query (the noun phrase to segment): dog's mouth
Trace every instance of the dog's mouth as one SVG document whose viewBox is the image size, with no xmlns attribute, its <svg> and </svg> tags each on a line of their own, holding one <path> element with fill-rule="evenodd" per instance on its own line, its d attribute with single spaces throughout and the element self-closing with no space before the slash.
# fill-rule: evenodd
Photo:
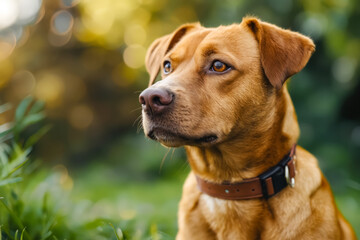
<svg viewBox="0 0 360 240">
<path fill-rule="evenodd" d="M 147 136 L 151 139 L 157 141 L 158 141 L 164 145 L 170 147 L 178 147 L 182 145 L 203 145 L 216 143 L 218 139 L 217 135 L 213 134 L 207 134 L 200 137 L 192 136 L 188 136 L 184 134 L 174 132 L 170 130 L 162 128 L 154 128 L 148 132 Z"/>
</svg>

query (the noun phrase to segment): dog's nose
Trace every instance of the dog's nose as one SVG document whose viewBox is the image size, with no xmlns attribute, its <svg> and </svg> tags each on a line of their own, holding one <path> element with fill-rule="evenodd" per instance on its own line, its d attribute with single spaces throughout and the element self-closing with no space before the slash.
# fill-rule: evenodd
<svg viewBox="0 0 360 240">
<path fill-rule="evenodd" d="M 142 105 L 143 108 L 145 112 L 149 114 L 154 115 L 161 113 L 169 107 L 173 101 L 174 97 L 174 94 L 162 88 L 148 88 L 141 93 L 139 97 L 139 101 Z"/>
</svg>

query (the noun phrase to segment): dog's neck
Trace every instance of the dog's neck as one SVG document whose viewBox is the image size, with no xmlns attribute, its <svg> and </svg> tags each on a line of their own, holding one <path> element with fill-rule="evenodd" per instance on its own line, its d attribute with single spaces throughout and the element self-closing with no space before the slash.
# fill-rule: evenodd
<svg viewBox="0 0 360 240">
<path fill-rule="evenodd" d="M 278 163 L 289 151 L 293 144 L 297 141 L 299 134 L 299 129 L 294 108 L 286 87 L 285 87 L 277 94 L 273 108 L 276 112 L 269 117 L 271 123 L 269 128 L 265 132 L 262 127 L 254 127 L 245 133 L 239 133 L 234 137 L 217 145 L 210 147 L 205 147 L 187 146 L 185 147 L 191 167 L 195 174 L 204 179 L 215 182 L 232 181 L 230 182 L 240 181 L 247 178 L 256 177 Z"/>
</svg>

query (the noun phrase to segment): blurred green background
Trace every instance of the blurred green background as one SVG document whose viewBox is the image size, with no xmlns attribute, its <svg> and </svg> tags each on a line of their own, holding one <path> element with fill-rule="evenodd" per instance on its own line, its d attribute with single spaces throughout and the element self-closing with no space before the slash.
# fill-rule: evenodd
<svg viewBox="0 0 360 240">
<path fill-rule="evenodd" d="M 252 15 L 285 28 L 300 32 L 311 37 L 316 45 L 316 50 L 305 69 L 290 80 L 288 86 L 297 112 L 301 130 L 300 144 L 316 156 L 325 175 L 331 183 L 339 207 L 360 235 L 360 55 L 360 2 L 356 0 L 262 0 L 256 1 L 234 0 L 215 1 L 128 0 L 0 0 L 0 103 L 10 103 L 16 105 L 29 94 L 46 103 L 47 122 L 53 127 L 35 147 L 33 155 L 41 160 L 41 166 L 35 178 L 40 182 L 46 181 L 46 171 L 56 172 L 59 177 L 54 180 L 65 193 L 53 199 L 68 198 L 80 212 L 74 222 L 102 217 L 114 219 L 125 230 L 131 225 L 131 239 L 141 239 L 150 234 L 152 239 L 174 238 L 176 231 L 176 214 L 182 183 L 189 171 L 183 149 L 166 149 L 158 144 L 144 138 L 142 131 L 139 127 L 141 110 L 137 95 L 147 86 L 148 76 L 144 67 L 144 59 L 147 47 L 157 38 L 171 32 L 181 24 L 198 21 L 207 28 L 239 22 L 245 15 Z M 0 125 L 10 121 L 13 117 L 13 110 L 0 114 Z M 65 215 L 75 211 L 58 207 Z"/>
</svg>

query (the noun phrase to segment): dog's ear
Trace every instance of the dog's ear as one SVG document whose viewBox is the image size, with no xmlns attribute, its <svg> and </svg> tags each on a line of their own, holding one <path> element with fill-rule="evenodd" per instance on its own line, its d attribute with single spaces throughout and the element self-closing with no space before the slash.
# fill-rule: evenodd
<svg viewBox="0 0 360 240">
<path fill-rule="evenodd" d="M 172 33 L 157 39 L 153 42 L 147 51 L 145 62 L 146 68 L 150 75 L 149 86 L 153 84 L 159 72 L 161 65 L 163 57 L 180 41 L 183 36 L 192 31 L 200 27 L 200 23 L 193 23 L 189 24 L 185 24 L 181 26 Z"/>
<path fill-rule="evenodd" d="M 254 34 L 259 44 L 260 56 L 261 63 L 265 74 L 269 81 L 276 89 L 280 89 L 285 81 L 291 76 L 295 74 L 304 68 L 315 49 L 315 45 L 311 39 L 298 33 L 283 29 L 271 24 L 263 22 L 255 18 L 246 18 L 242 20 L 250 29 Z"/>
</svg>

